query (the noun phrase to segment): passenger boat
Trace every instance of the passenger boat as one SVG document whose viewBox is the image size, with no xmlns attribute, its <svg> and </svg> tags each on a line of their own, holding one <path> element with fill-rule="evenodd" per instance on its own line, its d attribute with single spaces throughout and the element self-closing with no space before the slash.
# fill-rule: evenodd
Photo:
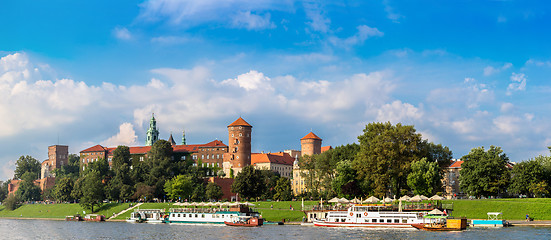
<svg viewBox="0 0 551 240">
<path fill-rule="evenodd" d="M 259 219 L 258 217 L 250 216 L 233 216 L 235 217 L 231 217 L 231 221 L 229 222 L 225 221 L 224 223 L 229 226 L 248 227 L 258 227 L 263 225 L 263 219 Z"/>
<path fill-rule="evenodd" d="M 105 221 L 105 216 L 103 215 L 93 214 L 89 214 L 84 217 L 84 221 L 88 221 L 97 222 Z"/>
<path fill-rule="evenodd" d="M 163 223 L 165 213 L 164 209 L 137 209 L 133 212 L 132 212 L 130 217 L 126 219 L 127 222 L 144 223 Z"/>
<path fill-rule="evenodd" d="M 256 217 L 260 221 L 262 220 L 258 212 L 252 212 L 248 206 L 243 204 L 236 204 L 238 205 L 233 204 L 229 209 L 227 208 L 171 208 L 165 217 L 163 221 L 165 223 L 200 223 L 219 224 L 223 224 L 226 222 L 231 222 L 233 217 L 243 216 L 247 217 Z"/>
<path fill-rule="evenodd" d="M 78 214 L 77 214 L 73 216 L 66 216 L 65 220 L 68 221 L 83 221 L 82 217 Z"/>
<path fill-rule="evenodd" d="M 358 227 L 381 228 L 405 228 L 416 229 L 413 225 L 418 224 L 432 223 L 437 221 L 430 218 L 424 218 L 423 216 L 429 212 L 407 212 L 383 210 L 378 206 L 356 204 L 358 205 L 353 205 L 346 210 L 338 211 L 329 211 L 326 218 L 321 220 L 313 220 L 314 226 L 323 227 Z"/>
</svg>

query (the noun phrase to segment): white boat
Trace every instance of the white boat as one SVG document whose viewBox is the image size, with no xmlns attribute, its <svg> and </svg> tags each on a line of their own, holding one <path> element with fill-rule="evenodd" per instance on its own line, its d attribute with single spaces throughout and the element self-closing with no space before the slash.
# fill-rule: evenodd
<svg viewBox="0 0 551 240">
<path fill-rule="evenodd" d="M 323 227 L 358 227 L 381 228 L 407 228 L 416 229 L 411 225 L 418 224 L 431 223 L 435 219 L 426 218 L 422 217 L 428 213 L 426 212 L 411 212 L 389 211 L 381 211 L 381 207 L 377 206 L 357 204 L 350 207 L 346 210 L 340 211 L 330 211 L 325 219 L 313 221 L 314 226 Z"/>
<path fill-rule="evenodd" d="M 165 218 L 163 222 L 168 223 L 197 223 L 220 224 L 224 224 L 224 222 L 231 222 L 234 217 L 245 216 L 255 217 L 261 219 L 260 215 L 256 212 L 251 212 L 247 206 L 242 205 L 235 207 L 230 207 L 229 209 L 223 208 L 178 208 L 170 209 Z"/>
<path fill-rule="evenodd" d="M 165 211 L 160 209 L 136 209 L 133 213 L 132 211 L 130 218 L 127 218 L 126 222 L 149 223 L 163 223 L 163 219 Z"/>
</svg>

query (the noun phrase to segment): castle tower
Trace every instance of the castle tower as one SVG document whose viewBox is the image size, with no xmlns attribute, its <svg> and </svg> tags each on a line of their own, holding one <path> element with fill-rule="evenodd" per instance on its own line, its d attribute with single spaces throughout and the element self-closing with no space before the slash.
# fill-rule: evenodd
<svg viewBox="0 0 551 240">
<path fill-rule="evenodd" d="M 41 178 L 49 177 L 53 176 L 53 169 L 59 169 L 63 166 L 68 165 L 68 146 L 62 145 L 53 145 L 48 147 L 48 159 L 43 162 L 41 166 Z"/>
<path fill-rule="evenodd" d="M 148 130 L 147 133 L 146 146 L 152 146 L 158 139 L 159 141 L 158 135 L 159 137 L 159 132 L 156 126 L 156 121 L 154 117 L 154 114 L 152 114 L 152 117 L 150 121 L 150 125 Z"/>
<path fill-rule="evenodd" d="M 228 141 L 229 139 L 228 153 L 224 154 L 223 170 L 226 174 L 226 176 L 230 177 L 230 169 L 234 169 L 233 170 L 234 177 L 244 167 L 249 166 L 251 162 L 251 142 L 252 126 L 240 117 L 235 121 L 228 126 Z"/>
<path fill-rule="evenodd" d="M 301 140 L 301 156 L 308 155 L 320 154 L 321 153 L 321 149 L 322 139 L 320 138 L 312 132 L 311 132 L 304 136 Z"/>
</svg>

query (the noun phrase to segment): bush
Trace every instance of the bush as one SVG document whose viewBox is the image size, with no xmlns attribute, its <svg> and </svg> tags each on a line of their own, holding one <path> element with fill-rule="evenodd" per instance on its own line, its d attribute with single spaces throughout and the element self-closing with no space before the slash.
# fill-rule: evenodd
<svg viewBox="0 0 551 240">
<path fill-rule="evenodd" d="M 12 211 L 18 208 L 19 206 L 19 199 L 13 194 L 9 196 L 4 200 L 3 205 L 4 205 L 6 210 Z"/>
</svg>

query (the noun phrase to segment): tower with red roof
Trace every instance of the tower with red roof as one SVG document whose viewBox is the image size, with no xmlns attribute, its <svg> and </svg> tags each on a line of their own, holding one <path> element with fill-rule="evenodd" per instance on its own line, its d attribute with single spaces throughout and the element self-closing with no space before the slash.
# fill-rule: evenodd
<svg viewBox="0 0 551 240">
<path fill-rule="evenodd" d="M 228 149 L 228 153 L 224 154 L 224 158 L 223 169 L 227 177 L 231 176 L 230 175 L 230 171 L 233 170 L 234 177 L 244 167 L 251 165 L 251 142 L 252 126 L 240 117 L 235 121 L 227 126 L 228 130 L 228 143 L 229 145 Z"/>
<path fill-rule="evenodd" d="M 321 152 L 322 139 L 320 138 L 312 132 L 311 132 L 304 136 L 301 140 L 301 156 L 308 155 L 320 154 Z"/>
</svg>

